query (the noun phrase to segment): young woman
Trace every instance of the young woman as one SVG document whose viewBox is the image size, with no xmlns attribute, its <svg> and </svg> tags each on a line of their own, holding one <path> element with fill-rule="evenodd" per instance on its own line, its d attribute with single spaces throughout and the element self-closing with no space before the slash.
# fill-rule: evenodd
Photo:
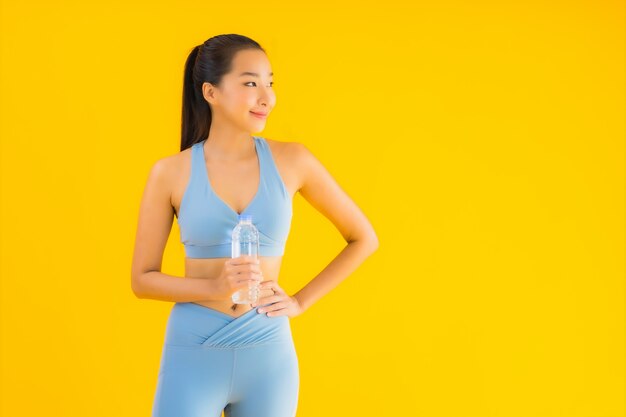
<svg viewBox="0 0 626 417">
<path fill-rule="evenodd" d="M 353 272 L 378 246 L 376 234 L 365 216 L 306 147 L 298 142 L 281 142 L 250 134 L 262 130 L 276 103 L 270 63 L 264 49 L 251 38 L 235 34 L 214 36 L 192 50 L 185 64 L 183 102 L 181 152 L 156 161 L 151 170 L 142 198 L 132 265 L 132 289 L 138 298 L 174 302 L 167 325 L 152 413 L 153 417 L 219 417 L 223 410 L 227 417 L 293 417 L 296 413 L 299 385 L 298 363 L 288 319 L 299 315 Z M 297 191 L 336 226 L 348 244 L 322 272 L 294 295 L 286 294 L 277 281 L 292 218 L 292 199 Z M 251 257 L 230 258 L 230 235 L 241 214 L 250 214 L 260 234 L 260 255 L 258 260 Z M 184 279 L 161 272 L 162 257 L 175 215 L 178 222 L 186 256 Z M 231 295 L 250 283 L 260 284 L 260 297 L 255 304 L 232 304 Z"/>
</svg>

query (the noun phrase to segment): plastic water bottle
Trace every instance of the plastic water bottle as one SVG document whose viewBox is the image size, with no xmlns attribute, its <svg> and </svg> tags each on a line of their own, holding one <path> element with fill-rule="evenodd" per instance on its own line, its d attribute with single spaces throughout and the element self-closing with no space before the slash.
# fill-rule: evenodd
<svg viewBox="0 0 626 417">
<path fill-rule="evenodd" d="M 246 214 L 240 214 L 238 217 L 239 222 L 232 231 L 232 243 L 231 258 L 235 258 L 244 255 L 252 256 L 258 260 L 259 252 L 259 232 L 252 222 L 252 215 Z M 260 289 L 258 284 L 256 285 L 250 283 L 248 288 L 240 289 L 231 295 L 232 301 L 237 304 L 246 304 L 255 303 L 258 298 Z"/>
</svg>

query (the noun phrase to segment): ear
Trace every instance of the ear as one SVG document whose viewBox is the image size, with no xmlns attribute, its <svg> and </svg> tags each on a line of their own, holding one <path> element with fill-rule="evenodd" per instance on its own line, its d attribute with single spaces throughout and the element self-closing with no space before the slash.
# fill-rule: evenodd
<svg viewBox="0 0 626 417">
<path fill-rule="evenodd" d="M 205 82 L 202 85 L 202 93 L 205 100 L 211 104 L 213 104 L 214 100 L 215 100 L 214 96 L 215 88 L 211 83 Z"/>
</svg>

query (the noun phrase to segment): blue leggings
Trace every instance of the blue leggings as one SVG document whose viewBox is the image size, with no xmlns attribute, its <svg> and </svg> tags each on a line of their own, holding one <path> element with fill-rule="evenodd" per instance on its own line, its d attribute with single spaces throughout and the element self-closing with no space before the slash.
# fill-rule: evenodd
<svg viewBox="0 0 626 417">
<path fill-rule="evenodd" d="M 220 417 L 223 411 L 225 417 L 294 417 L 296 413 L 299 387 L 299 367 L 288 316 L 269 317 L 257 312 L 258 306 L 236 318 L 216 310 L 193 303 L 174 303 L 168 319 L 152 413 L 152 417 Z"/>
</svg>

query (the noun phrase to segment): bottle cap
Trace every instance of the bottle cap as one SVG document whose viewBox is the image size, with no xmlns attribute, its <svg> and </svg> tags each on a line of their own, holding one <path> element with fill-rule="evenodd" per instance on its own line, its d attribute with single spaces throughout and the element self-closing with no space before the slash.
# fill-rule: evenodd
<svg viewBox="0 0 626 417">
<path fill-rule="evenodd" d="M 252 215 L 250 214 L 239 214 L 238 216 L 238 220 L 241 221 L 252 221 Z"/>
</svg>

